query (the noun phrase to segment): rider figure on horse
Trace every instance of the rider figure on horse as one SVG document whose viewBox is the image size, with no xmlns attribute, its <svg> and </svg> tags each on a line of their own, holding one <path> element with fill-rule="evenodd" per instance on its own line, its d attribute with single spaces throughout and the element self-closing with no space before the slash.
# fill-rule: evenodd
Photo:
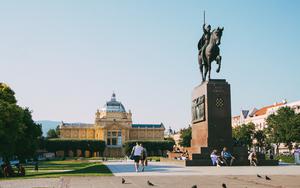
<svg viewBox="0 0 300 188">
<path fill-rule="evenodd" d="M 211 34 L 211 26 L 209 25 L 203 24 L 203 34 L 201 38 L 198 43 L 199 56 L 200 55 L 202 55 L 202 57 L 204 57 L 205 51 L 206 48 L 209 43 Z M 203 60 L 206 58 L 203 58 L 202 64 L 203 64 L 207 63 Z"/>
<path fill-rule="evenodd" d="M 221 65 L 221 58 L 219 45 L 221 44 L 221 39 L 224 28 L 223 27 L 221 28 L 219 27 L 211 31 L 211 26 L 209 25 L 204 24 L 203 27 L 203 34 L 201 38 L 198 43 L 198 51 L 199 49 L 198 56 L 198 62 L 200 70 L 202 77 L 202 82 L 206 81 L 206 77 L 209 81 L 210 80 L 211 70 L 211 63 L 215 60 L 218 66 L 218 67 L 216 71 L 217 73 L 220 71 Z"/>
</svg>

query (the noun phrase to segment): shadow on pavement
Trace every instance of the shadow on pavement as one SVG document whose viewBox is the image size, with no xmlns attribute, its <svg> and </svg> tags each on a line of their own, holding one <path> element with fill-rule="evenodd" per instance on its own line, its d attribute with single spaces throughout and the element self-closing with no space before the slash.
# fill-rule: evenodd
<svg viewBox="0 0 300 188">
<path fill-rule="evenodd" d="M 128 163 L 120 164 L 107 163 L 105 164 L 113 173 L 117 174 L 118 173 L 135 172 L 135 168 L 133 163 L 129 164 Z M 173 173 L 175 168 L 179 170 L 185 167 L 170 165 L 159 165 L 151 164 L 147 166 L 145 166 L 145 172 L 167 172 L 172 170 Z M 141 167 L 140 168 L 141 170 Z"/>
</svg>

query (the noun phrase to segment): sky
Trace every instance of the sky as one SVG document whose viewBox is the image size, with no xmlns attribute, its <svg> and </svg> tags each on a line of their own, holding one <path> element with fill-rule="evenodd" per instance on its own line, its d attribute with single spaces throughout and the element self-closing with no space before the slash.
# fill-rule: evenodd
<svg viewBox="0 0 300 188">
<path fill-rule="evenodd" d="M 206 10 L 206 21 L 214 28 L 219 26 L 224 28 L 221 44 L 222 68 L 220 74 L 215 72 L 216 64 L 212 64 L 212 78 L 227 80 L 231 86 L 232 115 L 239 114 L 241 109 L 258 108 L 285 100 L 289 102 L 300 100 L 299 54 L 300 36 L 300 1 L 273 0 L 269 1 L 179 1 L 171 0 L 161 1 L 157 0 L 149 1 L 137 0 L 111 1 L 63 1 L 59 0 L 43 1 L 10 1 L 0 1 L 0 82 L 5 82 L 15 91 L 19 106 L 31 108 L 34 120 L 55 120 L 69 122 L 94 122 L 94 115 L 97 109 L 101 109 L 106 101 L 110 100 L 112 92 L 116 92 L 117 100 L 122 102 L 127 110 L 132 110 L 134 123 L 164 123 L 166 127 L 177 129 L 188 126 L 191 120 L 191 92 L 201 81 L 197 58 L 197 43 L 202 34 L 203 11 Z"/>
</svg>

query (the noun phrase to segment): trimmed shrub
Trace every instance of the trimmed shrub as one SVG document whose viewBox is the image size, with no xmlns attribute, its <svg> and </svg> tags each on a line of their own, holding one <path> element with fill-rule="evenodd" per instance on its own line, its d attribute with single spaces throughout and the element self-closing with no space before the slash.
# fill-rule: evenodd
<svg viewBox="0 0 300 188">
<path fill-rule="evenodd" d="M 175 145 L 175 142 L 171 140 L 166 140 L 148 141 L 143 141 L 131 140 L 133 141 L 128 141 L 123 145 L 126 155 L 129 156 L 132 150 L 132 149 L 136 144 L 136 142 L 144 144 L 143 145 L 143 147 L 145 147 L 149 156 L 165 156 L 163 155 L 167 152 L 165 151 L 170 151 L 172 150 L 174 145 Z"/>
<path fill-rule="evenodd" d="M 101 154 L 104 152 L 106 145 L 104 141 L 100 140 L 89 140 L 69 139 L 49 139 L 44 141 L 44 149 L 45 149 L 50 152 L 63 151 L 64 151 L 65 155 L 67 154 L 67 151 L 72 150 L 75 154 L 77 149 L 84 151 L 88 150 L 92 152 L 98 152 Z"/>
</svg>

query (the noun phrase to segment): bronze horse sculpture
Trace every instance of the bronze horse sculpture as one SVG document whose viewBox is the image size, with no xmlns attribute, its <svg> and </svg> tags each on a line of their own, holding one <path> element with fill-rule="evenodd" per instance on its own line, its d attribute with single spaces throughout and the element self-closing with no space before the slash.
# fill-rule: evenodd
<svg viewBox="0 0 300 188">
<path fill-rule="evenodd" d="M 219 28 L 215 29 L 211 32 L 209 42 L 205 48 L 206 49 L 200 50 L 199 49 L 198 57 L 198 61 L 202 77 L 202 81 L 203 83 L 206 79 L 207 76 L 209 81 L 210 80 L 211 72 L 211 63 L 215 60 L 218 65 L 218 67 L 216 71 L 217 73 L 220 71 L 221 65 L 221 61 L 222 57 L 220 55 L 220 51 L 219 46 L 221 43 L 221 39 L 224 28 Z M 204 52 L 204 54 L 201 53 Z"/>
</svg>

